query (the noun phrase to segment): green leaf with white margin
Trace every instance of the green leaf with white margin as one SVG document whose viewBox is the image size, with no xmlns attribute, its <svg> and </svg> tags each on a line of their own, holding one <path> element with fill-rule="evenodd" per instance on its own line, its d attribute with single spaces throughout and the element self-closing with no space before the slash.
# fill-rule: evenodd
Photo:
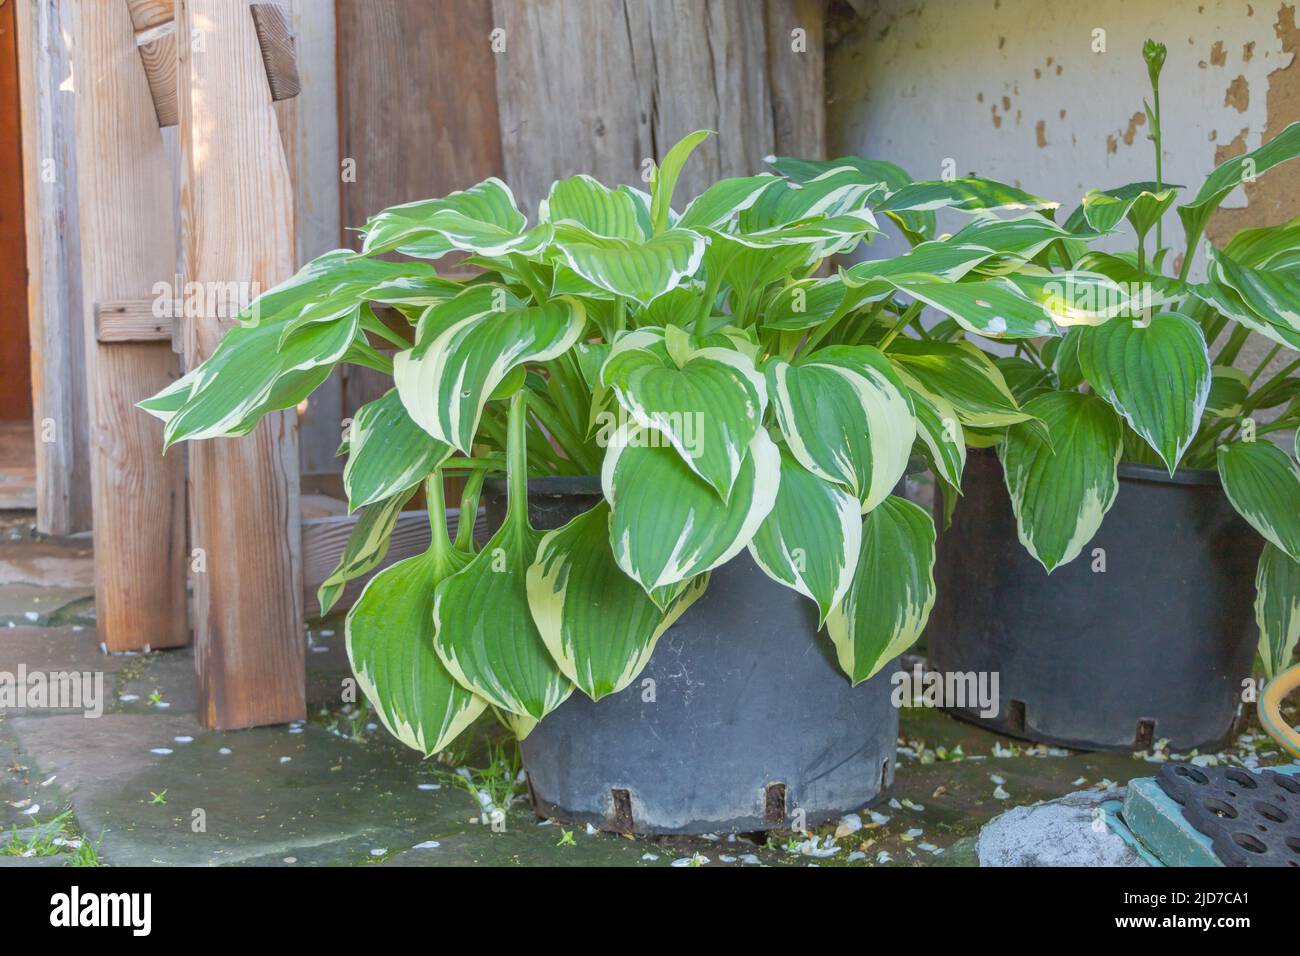
<svg viewBox="0 0 1300 956">
<path fill-rule="evenodd" d="M 887 497 L 904 474 L 916 434 L 916 425 L 908 391 L 885 356 L 872 346 L 834 346 L 820 349 L 796 366 L 775 358 L 765 366 L 769 395 L 792 455 L 813 474 L 849 489 L 867 512 Z"/>
<path fill-rule="evenodd" d="M 848 589 L 857 560 L 862 530 L 859 501 L 838 485 L 827 481 L 804 468 L 786 448 L 781 452 L 781 477 L 775 505 L 748 545 L 750 553 L 760 568 L 774 580 L 812 599 L 818 605 L 820 626 Z"/>
<path fill-rule="evenodd" d="M 706 130 L 698 130 L 687 135 L 672 146 L 656 170 L 652 182 L 651 216 L 654 235 L 660 234 L 668 228 L 671 211 L 671 199 L 682 168 L 690 155 L 714 131 Z"/>
<path fill-rule="evenodd" d="M 685 463 L 727 501 L 750 443 L 760 427 L 767 404 L 766 382 L 747 355 L 733 348 L 695 346 L 687 333 L 672 325 L 661 335 L 658 330 L 640 329 L 617 338 L 602 369 L 601 382 L 611 388 L 619 402 L 640 426 L 660 432 L 681 455 Z"/>
<path fill-rule="evenodd" d="M 1244 371 L 1231 366 L 1214 365 L 1211 370 L 1211 385 L 1205 408 L 1205 413 L 1215 417 L 1236 417 L 1242 413 L 1243 404 L 1248 397 L 1250 384 L 1249 375 Z"/>
<path fill-rule="evenodd" d="M 1116 318 L 1099 326 L 1085 329 L 1078 343 L 1078 358 L 1082 371 L 1094 390 L 1108 401 L 1142 439 L 1158 453 L 1172 475 L 1199 428 L 1211 387 L 1211 363 L 1204 337 L 1198 323 L 1178 312 L 1163 312 L 1142 323 Z"/>
<path fill-rule="evenodd" d="M 765 309 L 761 322 L 763 329 L 786 331 L 799 331 L 817 326 L 831 318 L 839 309 L 845 297 L 846 290 L 845 283 L 839 276 L 813 279 L 802 279 L 791 283 L 779 291 Z"/>
<path fill-rule="evenodd" d="M 1259 315 L 1244 302 L 1236 290 L 1226 284 L 1218 269 L 1217 261 L 1211 252 L 1209 264 L 1210 281 L 1189 285 L 1190 290 L 1195 297 L 1225 316 L 1266 337 L 1275 342 L 1300 351 L 1300 329 L 1295 329 L 1288 325 L 1273 322 Z"/>
<path fill-rule="evenodd" d="M 706 238 L 694 232 L 682 229 L 670 229 L 642 243 L 632 243 L 573 232 L 557 237 L 556 245 L 573 271 L 596 286 L 614 294 L 625 296 L 644 306 L 676 286 L 697 270 L 705 250 Z"/>
<path fill-rule="evenodd" d="M 369 291 L 390 281 L 438 281 L 432 267 L 425 263 L 388 261 L 369 258 L 348 249 L 339 249 L 324 253 L 301 267 L 293 276 L 259 296 L 235 317 L 242 325 L 281 324 L 296 321 L 325 321 L 346 315 L 363 300 L 371 298 Z"/>
<path fill-rule="evenodd" d="M 864 516 L 860 549 L 850 588 L 826 621 L 827 632 L 835 647 L 840 667 L 856 685 L 870 678 L 915 642 L 923 632 L 936 596 L 933 573 L 936 533 L 932 517 L 919 505 L 892 495 Z"/>
<path fill-rule="evenodd" d="M 1295 560 L 1300 560 L 1300 469 L 1285 451 L 1265 440 L 1247 442 L 1238 440 L 1219 446 L 1217 450 L 1218 470 L 1229 501 L 1241 516 L 1265 538 Z"/>
<path fill-rule="evenodd" d="M 1098 530 L 1118 491 L 1117 466 L 1122 450 L 1123 424 L 1103 398 L 1072 392 L 1053 392 L 1030 399 L 1023 408 L 1044 423 L 1051 442 L 1028 423 L 1010 426 L 999 453 L 1021 543 L 1048 572 L 1074 559 Z"/>
<path fill-rule="evenodd" d="M 525 245 L 526 218 L 518 209 L 509 186 L 495 178 L 490 178 L 465 190 L 454 192 L 443 198 L 415 201 L 387 208 L 369 219 L 363 229 L 364 236 L 363 253 L 369 257 L 395 251 L 418 258 L 436 259 L 454 250 L 467 248 L 484 254 L 499 255 L 513 244 Z M 444 230 L 452 231 L 462 240 L 475 233 L 481 241 L 456 245 Z"/>
<path fill-rule="evenodd" d="M 619 568 L 609 547 L 609 505 L 603 501 L 594 508 L 541 538 L 535 560 L 527 572 L 528 599 L 533 619 L 550 654 L 566 677 L 594 701 L 625 688 L 640 674 L 649 660 L 658 639 L 706 589 L 707 574 L 692 580 L 664 612 Z"/>
<path fill-rule="evenodd" d="M 318 600 L 322 616 L 327 614 L 343 591 L 349 581 L 367 574 L 379 565 L 387 553 L 391 536 L 402 508 L 414 495 L 419 486 L 417 482 L 394 496 L 366 507 L 355 524 L 336 567 L 318 589 Z"/>
<path fill-rule="evenodd" d="M 1239 264 L 1253 268 L 1295 271 L 1300 262 L 1300 216 L 1285 223 L 1271 226 L 1242 230 L 1234 235 L 1224 248 L 1224 253 Z"/>
<path fill-rule="evenodd" d="M 1000 218 L 991 214 L 977 213 L 966 225 L 944 242 L 983 247 L 1001 254 L 1013 254 L 1025 259 L 1032 259 L 1054 242 L 1079 238 L 1076 234 L 1039 214 L 1027 214 L 1013 218 Z"/>
<path fill-rule="evenodd" d="M 1300 638 L 1300 564 L 1270 542 L 1266 543 L 1258 564 L 1256 579 L 1255 617 L 1260 633 L 1258 647 L 1267 679 L 1271 679 L 1290 665 Z"/>
<path fill-rule="evenodd" d="M 343 474 L 343 481 L 350 511 L 390 496 L 421 481 L 453 453 L 450 446 L 433 438 L 409 417 L 395 388 L 390 390 L 381 397 L 360 407 L 353 418 L 349 433 L 349 455 Z"/>
<path fill-rule="evenodd" d="M 486 701 L 454 680 L 434 651 L 433 599 L 436 586 L 469 563 L 470 556 L 445 546 L 396 563 L 372 578 L 347 616 L 345 634 L 348 654 L 359 685 L 384 725 L 399 741 L 428 757 L 442 750 L 486 709 Z"/>
<path fill-rule="evenodd" d="M 421 321 L 418 345 L 395 355 L 393 374 L 399 395 L 411 419 L 436 439 L 469 455 L 485 403 L 510 370 L 526 362 L 545 362 L 562 354 L 578 341 L 586 324 L 582 302 L 568 297 L 554 298 L 542 306 L 496 310 L 499 300 L 496 286 L 474 286 L 455 299 L 436 308 Z"/>
<path fill-rule="evenodd" d="M 1187 254 L 1191 255 L 1211 216 L 1225 198 L 1243 181 L 1251 180 L 1277 165 L 1300 155 L 1300 122 L 1293 122 L 1266 144 L 1248 153 L 1226 160 L 1209 175 L 1192 201 L 1177 208 L 1187 240 Z"/>
<path fill-rule="evenodd" d="M 608 529 L 611 548 L 619 567 L 648 593 L 695 577 L 728 561 L 747 545 L 774 506 L 780 479 L 780 454 L 764 429 L 755 433 L 728 501 L 723 503 L 714 490 L 691 471 L 672 447 L 661 447 L 659 435 L 629 422 L 619 429 L 608 446 L 602 469 L 602 488 L 613 512 Z"/>
<path fill-rule="evenodd" d="M 278 345 L 284 323 L 234 327 L 221 340 L 211 356 L 190 373 L 155 396 L 140 403 L 141 408 L 165 420 L 164 439 L 166 448 L 178 441 L 246 434 L 264 413 L 297 404 L 328 376 L 328 368 L 340 361 L 359 332 L 360 308 L 355 306 L 345 316 L 331 321 L 317 321 L 297 331 L 282 346 Z M 182 405 L 176 404 L 188 384 L 190 390 Z"/>
<path fill-rule="evenodd" d="M 636 201 L 630 193 L 611 190 L 590 176 L 580 174 L 554 182 L 548 195 L 542 202 L 539 211 L 539 218 L 545 222 L 578 224 L 595 236 L 640 242 L 647 238 L 640 227 Z"/>
<path fill-rule="evenodd" d="M 1185 289 L 1177 281 L 1142 277 L 1130 282 L 1121 281 L 1103 273 L 1074 270 L 1066 272 L 1034 271 L 1024 269 L 1006 277 L 1022 294 L 1037 304 L 1055 325 L 1068 329 L 1075 326 L 1098 326 L 1118 318 L 1145 319 L 1159 308 L 1174 303 L 1184 295 Z"/>
<path fill-rule="evenodd" d="M 891 278 L 891 284 L 914 298 L 952 317 L 966 330 L 989 338 L 1012 339 L 1060 335 L 1041 305 L 1025 295 L 1013 282 L 1001 276 L 981 281 L 950 282 L 923 276 Z"/>
<path fill-rule="evenodd" d="M 756 201 L 739 215 L 740 235 L 775 229 L 802 221 L 837 217 L 857 213 L 867 213 L 866 202 L 877 190 L 877 184 L 864 183 L 859 172 L 851 167 L 830 170 L 801 184 L 785 180 L 779 180 L 763 191 Z"/>
<path fill-rule="evenodd" d="M 921 342 L 899 336 L 889 345 L 888 356 L 901 370 L 917 380 L 924 390 L 951 403 L 962 425 L 995 428 L 1026 421 L 1031 417 L 1019 406 L 999 369 L 985 353 L 968 342 Z"/>
<path fill-rule="evenodd" d="M 958 412 L 951 402 L 928 390 L 900 363 L 896 370 L 909 391 L 912 401 L 918 436 L 926 447 L 930 464 L 938 476 L 959 491 L 966 458 L 966 441 Z"/>
<path fill-rule="evenodd" d="M 785 157 L 767 156 L 764 161 L 775 168 L 782 175 L 799 183 L 805 183 L 832 170 L 848 166 L 858 171 L 862 183 L 883 185 L 885 193 L 871 192 L 868 201 L 874 202 L 912 182 L 912 178 L 902 167 L 887 161 L 851 156 L 824 161 Z M 897 222 L 908 238 L 914 245 L 933 237 L 935 230 L 935 214 L 931 211 L 905 211 L 885 213 Z"/>
<path fill-rule="evenodd" d="M 754 176 L 727 178 L 715 182 L 687 205 L 677 225 L 681 228 L 692 229 L 720 227 L 754 204 L 765 190 L 778 179 L 768 173 Z"/>
<path fill-rule="evenodd" d="M 1057 208 L 1059 203 L 1037 197 L 1014 187 L 991 180 L 979 178 L 959 178 L 951 180 L 913 182 L 895 191 L 876 208 L 883 212 L 917 211 L 950 208 L 965 211 L 1008 209 L 1023 209 L 1036 210 Z"/>
<path fill-rule="evenodd" d="M 1107 234 L 1115 230 L 1121 221 L 1128 219 L 1140 239 L 1145 236 L 1172 204 L 1181 186 L 1151 182 L 1137 182 L 1107 190 L 1090 189 L 1084 196 L 1081 204 L 1066 221 L 1066 229 L 1079 234 L 1087 227 L 1099 234 Z"/>
<path fill-rule="evenodd" d="M 890 258 L 866 260 L 842 271 L 841 276 L 846 286 L 853 290 L 854 301 L 861 302 L 870 297 L 884 296 L 893 292 L 892 278 L 914 276 L 955 282 L 995 254 L 992 250 L 981 245 L 962 244 L 947 240 L 921 243 L 904 254 Z"/>
<path fill-rule="evenodd" d="M 1235 291 L 1246 306 L 1268 323 L 1295 333 L 1300 333 L 1300 274 L 1252 268 L 1242 265 L 1211 245 L 1207 245 L 1207 254 L 1211 259 L 1210 272 L 1211 276 Z"/>
</svg>

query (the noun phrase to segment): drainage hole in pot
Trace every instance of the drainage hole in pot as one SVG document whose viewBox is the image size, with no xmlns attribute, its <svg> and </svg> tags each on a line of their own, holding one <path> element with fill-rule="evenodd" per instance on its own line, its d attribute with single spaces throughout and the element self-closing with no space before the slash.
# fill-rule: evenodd
<svg viewBox="0 0 1300 956">
<path fill-rule="evenodd" d="M 1285 841 L 1286 846 L 1296 855 L 1300 857 L 1300 837 L 1287 837 Z"/>
<path fill-rule="evenodd" d="M 1203 801 L 1204 808 L 1209 812 L 1220 818 L 1235 819 L 1238 815 L 1236 809 L 1230 805 L 1218 799 L 1210 798 Z"/>
<path fill-rule="evenodd" d="M 764 818 L 769 827 L 782 827 L 786 820 L 786 785 L 782 783 L 769 783 L 765 791 L 765 807 Z"/>
<path fill-rule="evenodd" d="M 1016 734 L 1024 734 L 1026 726 L 1026 710 L 1025 703 L 1020 700 L 1013 699 L 1008 701 L 1007 720 L 1009 732 Z"/>
<path fill-rule="evenodd" d="M 1259 840 L 1250 834 L 1240 833 L 1232 833 L 1232 839 L 1237 845 L 1246 850 L 1253 853 L 1262 854 L 1267 852 L 1267 847 Z"/>
<path fill-rule="evenodd" d="M 1261 801 L 1257 801 L 1254 805 L 1254 808 L 1258 814 L 1275 823 L 1282 823 L 1288 820 L 1289 816 L 1286 812 L 1272 804 Z"/>
<path fill-rule="evenodd" d="M 634 832 L 634 823 L 630 795 L 628 789 L 612 788 L 611 793 L 613 804 L 613 813 L 611 824 L 615 832 L 629 834 Z"/>
<path fill-rule="evenodd" d="M 1292 794 L 1300 795 L 1300 782 L 1290 777 L 1280 774 L 1270 774 L 1270 777 L 1278 786 Z"/>
<path fill-rule="evenodd" d="M 889 757 L 882 759 L 879 791 L 881 795 L 887 790 L 888 786 Z"/>
<path fill-rule="evenodd" d="M 1235 769 L 1230 769 L 1225 772 L 1225 777 L 1244 788 L 1249 789 L 1253 789 L 1257 788 L 1257 783 L 1251 774 Z"/>
<path fill-rule="evenodd" d="M 1137 723 L 1134 745 L 1134 750 L 1141 751 L 1147 751 L 1153 747 L 1155 740 L 1155 721 L 1151 719 L 1140 719 Z"/>
<path fill-rule="evenodd" d="M 1200 785 L 1208 783 L 1208 776 L 1198 769 L 1194 767 L 1185 765 L 1179 765 L 1174 768 L 1174 772 L 1178 775 L 1189 779 Z"/>
</svg>

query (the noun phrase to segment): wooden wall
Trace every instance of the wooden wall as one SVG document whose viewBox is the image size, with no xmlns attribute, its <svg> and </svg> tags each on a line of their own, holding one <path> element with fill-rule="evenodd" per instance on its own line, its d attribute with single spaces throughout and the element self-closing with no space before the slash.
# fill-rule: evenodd
<svg viewBox="0 0 1300 956">
<path fill-rule="evenodd" d="M 0 303 L 4 304 L 0 319 L 0 419 L 28 419 L 32 414 L 32 400 L 26 305 L 26 261 L 24 227 L 24 180 L 22 168 L 17 30 L 14 2 L 0 6 L 0 166 L 11 172 L 0 178 Z"/>
</svg>

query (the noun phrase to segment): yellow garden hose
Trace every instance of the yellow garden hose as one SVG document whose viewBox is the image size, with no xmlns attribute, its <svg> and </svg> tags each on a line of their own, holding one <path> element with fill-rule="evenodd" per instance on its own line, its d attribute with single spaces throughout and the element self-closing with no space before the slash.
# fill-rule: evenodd
<svg viewBox="0 0 1300 956">
<path fill-rule="evenodd" d="M 1266 732 L 1284 748 L 1293 758 L 1300 759 L 1300 734 L 1293 729 L 1282 716 L 1280 710 L 1282 702 L 1292 692 L 1300 688 L 1300 665 L 1295 665 L 1284 671 L 1266 685 L 1257 705 L 1259 718 Z"/>
</svg>

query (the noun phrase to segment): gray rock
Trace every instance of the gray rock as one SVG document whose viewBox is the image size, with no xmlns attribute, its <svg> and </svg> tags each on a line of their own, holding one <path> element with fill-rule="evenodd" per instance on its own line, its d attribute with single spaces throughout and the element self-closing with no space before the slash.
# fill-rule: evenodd
<svg viewBox="0 0 1300 956">
<path fill-rule="evenodd" d="M 1081 866 L 1147 866 L 1120 837 L 1105 825 L 1100 816 L 1100 804 L 1106 800 L 1123 799 L 1123 790 L 1075 792 L 1054 800 L 1028 806 L 1015 807 L 990 821 L 979 834 L 977 845 L 979 864 L 986 867 Z"/>
</svg>

